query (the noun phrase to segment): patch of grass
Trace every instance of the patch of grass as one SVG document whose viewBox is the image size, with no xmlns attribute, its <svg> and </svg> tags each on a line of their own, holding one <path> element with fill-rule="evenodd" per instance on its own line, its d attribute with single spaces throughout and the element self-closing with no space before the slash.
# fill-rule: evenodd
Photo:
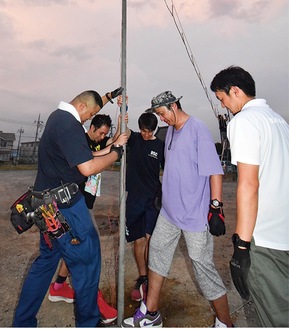
<svg viewBox="0 0 289 329">
<path fill-rule="evenodd" d="M 0 164 L 0 171 L 11 170 L 37 170 L 37 166 L 36 164 L 32 165 L 21 165 L 5 164 Z"/>
</svg>

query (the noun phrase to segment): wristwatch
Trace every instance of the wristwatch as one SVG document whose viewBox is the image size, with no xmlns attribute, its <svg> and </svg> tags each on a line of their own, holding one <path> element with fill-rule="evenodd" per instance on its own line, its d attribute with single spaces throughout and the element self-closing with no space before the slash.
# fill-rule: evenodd
<svg viewBox="0 0 289 329">
<path fill-rule="evenodd" d="M 211 205 L 217 208 L 222 207 L 223 207 L 223 203 L 216 199 L 212 199 L 214 200 L 211 200 Z"/>
<path fill-rule="evenodd" d="M 232 236 L 232 241 L 234 246 L 238 246 L 243 247 L 249 250 L 250 250 L 250 242 L 245 241 L 240 239 L 239 235 L 236 233 L 235 232 Z"/>
</svg>

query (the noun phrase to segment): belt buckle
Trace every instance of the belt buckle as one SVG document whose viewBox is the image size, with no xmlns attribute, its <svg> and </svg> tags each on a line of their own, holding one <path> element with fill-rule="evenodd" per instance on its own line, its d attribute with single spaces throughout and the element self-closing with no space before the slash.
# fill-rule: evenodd
<svg viewBox="0 0 289 329">
<path fill-rule="evenodd" d="M 66 187 L 62 187 L 64 188 L 58 190 L 57 193 L 57 200 L 58 198 L 61 203 L 68 203 L 69 205 L 69 200 L 71 200 L 71 195 L 69 190 L 67 186 Z"/>
</svg>

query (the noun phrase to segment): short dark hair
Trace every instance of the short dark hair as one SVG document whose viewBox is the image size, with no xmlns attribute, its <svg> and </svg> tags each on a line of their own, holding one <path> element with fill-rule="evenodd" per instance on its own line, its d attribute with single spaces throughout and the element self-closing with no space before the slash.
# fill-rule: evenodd
<svg viewBox="0 0 289 329">
<path fill-rule="evenodd" d="M 148 129 L 149 131 L 153 131 L 156 129 L 158 121 L 156 116 L 152 113 L 142 113 L 138 120 L 139 129 L 143 130 L 144 129 Z"/>
<path fill-rule="evenodd" d="M 93 90 L 90 90 L 87 92 L 91 93 L 91 94 L 95 101 L 95 103 L 99 105 L 101 109 L 103 107 L 103 103 L 102 98 L 100 95 L 100 94 Z"/>
<path fill-rule="evenodd" d="M 98 129 L 104 125 L 108 126 L 110 128 L 112 124 L 112 121 L 109 115 L 102 114 L 98 114 L 94 116 L 91 122 L 90 127 L 93 126 L 96 128 L 94 129 Z"/>
<path fill-rule="evenodd" d="M 91 97 L 93 99 L 94 103 L 102 108 L 103 107 L 103 103 L 102 98 L 99 93 L 93 90 L 86 90 L 88 91 L 84 91 L 74 98 L 73 101 L 77 99 L 79 99 L 81 101 L 90 101 Z"/>
<path fill-rule="evenodd" d="M 182 111 L 182 107 L 180 101 L 181 100 L 179 100 L 175 102 L 176 105 L 178 110 Z M 172 104 L 166 105 L 167 109 L 171 111 L 172 110 L 172 106 L 173 102 Z"/>
<path fill-rule="evenodd" d="M 231 87 L 236 86 L 240 88 L 247 96 L 251 97 L 255 97 L 256 93 L 255 82 L 250 73 L 246 71 L 242 68 L 237 66 L 231 66 L 219 72 L 214 78 L 211 83 L 210 87 L 213 92 L 223 91 L 227 94 L 229 94 Z"/>
</svg>

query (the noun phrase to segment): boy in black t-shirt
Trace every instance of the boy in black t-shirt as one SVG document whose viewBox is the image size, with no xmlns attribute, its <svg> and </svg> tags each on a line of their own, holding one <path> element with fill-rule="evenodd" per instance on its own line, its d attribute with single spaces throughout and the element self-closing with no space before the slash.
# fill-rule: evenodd
<svg viewBox="0 0 289 329">
<path fill-rule="evenodd" d="M 154 201 L 157 193 L 161 187 L 160 177 L 160 171 L 164 166 L 164 143 L 154 135 L 157 125 L 157 119 L 155 115 L 150 113 L 143 113 L 139 118 L 138 123 L 140 132 L 127 132 L 129 138 L 128 143 L 129 148 L 127 169 L 126 186 L 127 195 L 126 204 L 126 238 L 127 242 L 134 242 L 134 254 L 138 269 L 139 276 L 131 293 L 131 298 L 136 301 L 146 298 L 149 241 L 155 226 L 159 211 L 155 208 Z M 142 290 L 139 289 L 142 285 Z"/>
</svg>

